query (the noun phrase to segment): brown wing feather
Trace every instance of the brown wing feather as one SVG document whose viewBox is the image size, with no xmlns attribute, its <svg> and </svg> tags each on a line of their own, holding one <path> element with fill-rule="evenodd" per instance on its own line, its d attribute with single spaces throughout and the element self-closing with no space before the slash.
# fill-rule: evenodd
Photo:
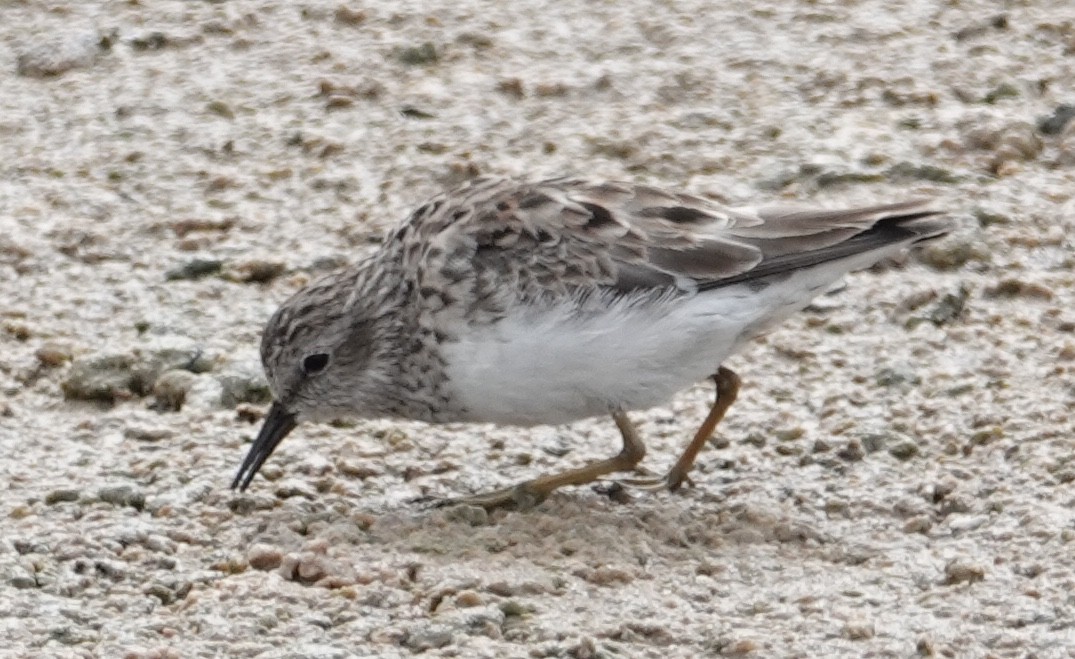
<svg viewBox="0 0 1075 659">
<path fill-rule="evenodd" d="M 948 221 L 938 217 L 941 213 L 922 200 L 842 210 L 825 210 L 796 208 L 730 209 L 696 196 L 666 192 L 655 188 L 617 184 L 595 186 L 574 182 L 567 186 L 569 198 L 583 200 L 586 208 L 592 208 L 643 235 L 643 252 L 633 251 L 632 260 L 617 260 L 626 278 L 617 280 L 616 288 L 631 289 L 648 280 L 659 282 L 690 280 L 701 290 L 772 276 L 904 242 L 913 242 L 943 235 L 948 229 Z M 639 276 L 648 269 L 649 277 Z"/>
<path fill-rule="evenodd" d="M 606 288 L 625 292 L 649 289 L 686 291 L 713 288 L 777 275 L 899 243 L 910 243 L 944 234 L 949 226 L 926 202 L 915 201 L 846 210 L 761 209 L 732 209 L 699 197 L 641 185 L 614 182 L 594 183 L 577 179 L 555 179 L 532 183 L 483 179 L 423 206 L 440 219 L 421 217 L 422 208 L 408 224 L 415 231 L 434 231 L 423 269 L 429 277 L 455 272 L 451 264 L 472 263 L 472 283 L 479 299 L 490 301 L 499 297 L 491 288 L 498 287 L 525 297 L 547 294 L 549 290 L 565 292 Z"/>
</svg>

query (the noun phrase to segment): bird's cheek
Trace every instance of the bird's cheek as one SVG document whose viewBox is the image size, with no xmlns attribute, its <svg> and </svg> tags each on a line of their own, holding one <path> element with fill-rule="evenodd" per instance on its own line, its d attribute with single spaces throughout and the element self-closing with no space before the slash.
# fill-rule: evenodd
<svg viewBox="0 0 1075 659">
<path fill-rule="evenodd" d="M 329 421 L 335 418 L 331 411 L 322 401 L 306 399 L 307 400 L 297 401 L 295 406 L 290 408 L 296 410 L 296 421 L 300 423 L 321 423 Z"/>
</svg>

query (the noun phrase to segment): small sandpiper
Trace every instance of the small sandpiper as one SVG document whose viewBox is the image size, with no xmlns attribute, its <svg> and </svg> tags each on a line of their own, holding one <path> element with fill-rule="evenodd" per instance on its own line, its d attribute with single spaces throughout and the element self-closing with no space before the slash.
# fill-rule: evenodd
<svg viewBox="0 0 1075 659">
<path fill-rule="evenodd" d="M 915 243 L 944 235 L 952 225 L 928 202 L 912 201 L 843 210 L 728 208 L 705 198 L 644 185 L 562 178 L 533 182 L 482 178 L 429 200 L 396 228 L 377 250 L 352 266 L 318 280 L 293 295 L 273 315 L 264 332 L 260 352 L 275 400 L 231 487 L 244 491 L 275 448 L 299 422 L 352 418 L 391 417 L 430 422 L 487 422 L 522 426 L 561 424 L 609 413 L 619 429 L 624 443 L 618 455 L 558 474 L 541 476 L 498 491 L 446 501 L 490 507 L 533 507 L 559 487 L 589 483 L 613 473 L 632 471 L 646 450 L 627 413 L 660 405 L 691 384 L 711 377 L 716 386 L 716 402 L 682 454 L 664 477 L 620 481 L 639 488 L 676 490 L 686 481 L 695 459 L 737 396 L 739 377 L 721 364 L 746 342 L 802 308 L 849 271 L 864 268 Z"/>
</svg>

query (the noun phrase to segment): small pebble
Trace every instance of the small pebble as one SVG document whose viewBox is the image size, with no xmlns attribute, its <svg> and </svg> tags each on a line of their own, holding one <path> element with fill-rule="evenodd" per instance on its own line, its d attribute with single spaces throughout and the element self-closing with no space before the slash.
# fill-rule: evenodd
<svg viewBox="0 0 1075 659">
<path fill-rule="evenodd" d="M 368 465 L 366 462 L 344 457 L 340 457 L 335 462 L 336 469 L 343 475 L 363 480 L 381 475 L 381 471 Z"/>
<path fill-rule="evenodd" d="M 275 569 L 281 566 L 284 556 L 283 552 L 275 547 L 266 544 L 256 543 L 250 547 L 247 553 L 247 559 L 251 567 L 258 570 L 268 570 Z"/>
<path fill-rule="evenodd" d="M 395 54 L 398 61 L 406 65 L 413 66 L 421 66 L 433 64 L 437 62 L 439 58 L 436 47 L 431 42 L 426 42 L 416 46 L 399 48 Z"/>
<path fill-rule="evenodd" d="M 1048 135 L 1058 135 L 1064 132 L 1065 128 L 1075 117 L 1075 105 L 1069 104 L 1060 104 L 1051 115 L 1040 120 L 1037 126 L 1038 130 L 1043 134 Z"/>
<path fill-rule="evenodd" d="M 954 585 L 964 583 L 973 583 L 984 580 L 985 576 L 985 569 L 979 565 L 960 561 L 954 559 L 946 564 L 944 572 L 945 576 L 944 583 L 947 585 Z"/>
<path fill-rule="evenodd" d="M 48 640 L 54 640 L 62 645 L 71 646 L 90 644 L 95 644 L 99 641 L 99 636 L 98 632 L 93 631 L 79 627 L 69 626 L 61 626 L 50 629 L 48 633 Z"/>
<path fill-rule="evenodd" d="M 721 651 L 721 655 L 739 656 L 757 652 L 761 647 L 756 641 L 748 639 L 743 639 L 730 642 L 722 647 Z"/>
<path fill-rule="evenodd" d="M 45 497 L 45 504 L 52 505 L 62 502 L 70 502 L 77 501 L 80 497 L 80 491 L 73 489 L 59 489 L 48 492 Z"/>
<path fill-rule="evenodd" d="M 242 283 L 265 283 L 271 281 L 286 271 L 286 264 L 282 261 L 270 259 L 250 259 L 230 264 L 223 276 L 229 280 Z"/>
<path fill-rule="evenodd" d="M 990 519 L 988 515 L 954 515 L 946 521 L 946 525 L 953 535 L 956 535 L 976 530 L 988 524 Z"/>
<path fill-rule="evenodd" d="M 516 600 L 508 600 L 500 603 L 499 607 L 502 613 L 507 617 L 520 617 L 525 616 L 532 612 L 530 609 Z"/>
<path fill-rule="evenodd" d="M 114 560 L 109 560 L 99 559 L 94 561 L 93 567 L 95 572 L 100 575 L 116 581 L 124 579 L 128 573 L 129 567 L 126 563 Z"/>
<path fill-rule="evenodd" d="M 968 237 L 951 237 L 944 240 L 929 242 L 915 252 L 917 260 L 936 269 L 944 271 L 959 269 L 970 262 L 987 263 L 991 260 L 991 255 L 986 246 L 979 240 L 973 240 Z"/>
<path fill-rule="evenodd" d="M 875 631 L 873 623 L 866 621 L 850 621 L 845 625 L 844 630 L 845 635 L 851 640 L 866 640 L 874 637 Z"/>
<path fill-rule="evenodd" d="M 845 446 L 837 451 L 837 456 L 846 461 L 851 462 L 856 462 L 860 461 L 865 457 L 866 453 L 861 442 L 857 439 L 852 439 L 847 442 Z"/>
<path fill-rule="evenodd" d="M 339 6 L 334 13 L 334 22 L 339 25 L 354 26 L 360 25 L 366 21 L 367 16 L 365 12 L 361 10 L 352 8 L 345 6 Z"/>
<path fill-rule="evenodd" d="M 101 354 L 75 360 L 67 376 L 60 385 L 66 397 L 73 400 L 102 401 L 111 403 L 133 396 L 133 377 L 131 372 L 135 362 L 133 356 L 126 354 Z"/>
<path fill-rule="evenodd" d="M 235 226 L 236 222 L 233 218 L 220 219 L 214 218 L 187 218 L 185 219 L 175 220 L 168 225 L 177 237 L 181 238 L 190 233 L 196 232 L 200 233 L 205 232 L 226 232 Z M 215 261 L 219 266 L 222 262 Z"/>
<path fill-rule="evenodd" d="M 221 386 L 220 401 L 221 406 L 225 408 L 233 408 L 242 403 L 263 404 L 270 402 L 272 396 L 259 359 L 255 356 L 244 356 L 227 363 L 216 377 Z"/>
<path fill-rule="evenodd" d="M 953 293 L 946 293 L 928 313 L 928 320 L 935 325 L 940 326 L 947 324 L 961 316 L 965 308 L 967 302 L 970 296 L 970 289 L 962 284 L 959 289 Z"/>
<path fill-rule="evenodd" d="M 489 523 L 489 514 L 483 507 L 463 504 L 449 507 L 444 512 L 444 519 L 448 521 L 461 522 L 473 527 L 484 526 Z"/>
<path fill-rule="evenodd" d="M 964 139 L 966 145 L 969 149 L 989 152 L 988 165 L 992 174 L 1003 175 L 1007 166 L 1010 170 L 1011 164 L 1035 160 L 1042 151 L 1044 145 L 1034 126 L 1024 121 L 1013 121 L 1008 123 L 988 125 L 976 125 L 966 132 Z"/>
<path fill-rule="evenodd" d="M 846 500 L 840 499 L 830 499 L 825 502 L 824 507 L 826 514 L 833 516 L 838 516 L 849 517 L 848 513 L 850 508 L 849 504 Z"/>
<path fill-rule="evenodd" d="M 523 82 L 518 78 L 507 78 L 498 82 L 496 86 L 497 91 L 516 99 L 521 99 L 525 97 L 525 90 Z"/>
<path fill-rule="evenodd" d="M 955 492 L 959 484 L 953 479 L 945 479 L 924 488 L 923 493 L 924 497 L 929 501 L 935 504 L 942 502 Z"/>
<path fill-rule="evenodd" d="M 453 642 L 454 636 L 451 630 L 445 625 L 421 623 L 410 630 L 404 643 L 407 648 L 414 652 L 421 652 L 446 647 Z"/>
<path fill-rule="evenodd" d="M 235 112 L 228 103 L 220 100 L 212 100 L 206 106 L 206 110 L 210 113 L 226 119 L 235 119 Z"/>
<path fill-rule="evenodd" d="M 800 438 L 805 435 L 805 429 L 801 426 L 795 426 L 791 427 L 778 429 L 773 431 L 773 436 L 780 441 L 792 441 Z"/>
<path fill-rule="evenodd" d="M 154 409 L 161 411 L 177 411 L 181 409 L 185 402 L 188 394 L 199 377 L 187 370 L 171 369 L 163 373 L 155 380 L 152 392 L 155 399 Z"/>
<path fill-rule="evenodd" d="M 485 602 L 480 594 L 472 590 L 464 590 L 455 595 L 455 603 L 458 608 L 468 608 L 482 605 Z"/>
<path fill-rule="evenodd" d="M 209 259 L 195 258 L 177 267 L 167 271 L 164 278 L 169 281 L 198 279 L 219 273 L 223 267 L 223 261 L 215 259 Z"/>
<path fill-rule="evenodd" d="M 168 427 L 162 426 L 154 426 L 130 425 L 124 429 L 124 436 L 129 438 L 147 442 L 153 442 L 165 440 L 172 438 L 175 434 L 174 430 Z"/>
<path fill-rule="evenodd" d="M 484 589 L 488 592 L 501 597 L 509 597 L 518 594 L 518 590 L 516 586 L 509 584 L 504 581 L 499 581 L 487 585 Z"/>
<path fill-rule="evenodd" d="M 591 637 L 586 636 L 581 638 L 573 647 L 568 648 L 564 654 L 572 659 L 596 659 L 600 656 L 598 652 L 596 644 Z"/>
<path fill-rule="evenodd" d="M 1027 298 L 1043 300 L 1051 300 L 1054 296 L 1053 291 L 1046 286 L 1036 283 L 1023 281 L 1014 277 L 1010 277 L 1001 280 L 996 284 L 986 289 L 983 293 L 990 297 L 1005 298 Z"/>
<path fill-rule="evenodd" d="M 889 453 L 894 457 L 902 461 L 906 461 L 918 455 L 920 451 L 918 444 L 910 439 L 900 441 L 888 449 Z"/>
<path fill-rule="evenodd" d="M 620 568 L 609 566 L 601 566 L 591 570 L 586 570 L 581 574 L 577 575 L 594 584 L 604 586 L 629 583 L 634 580 L 634 576 L 628 571 Z"/>
<path fill-rule="evenodd" d="M 71 350 L 67 345 L 54 342 L 48 342 L 39 347 L 35 354 L 36 357 L 41 364 L 47 367 L 58 367 L 71 360 L 72 356 Z"/>
<path fill-rule="evenodd" d="M 147 339 L 145 343 L 128 352 L 104 352 L 77 359 L 73 363 L 61 386 L 67 399 L 98 401 L 113 403 L 133 397 L 145 395 L 151 392 L 156 380 L 162 372 L 173 369 L 203 372 L 211 366 L 211 360 L 192 339 L 180 336 L 163 335 Z"/>
<path fill-rule="evenodd" d="M 157 598 L 162 604 L 167 605 L 175 601 L 176 595 L 172 589 L 160 583 L 154 583 L 146 587 L 144 591 L 146 594 Z"/>
<path fill-rule="evenodd" d="M 903 528 L 905 533 L 914 533 L 925 534 L 929 532 L 933 524 L 930 518 L 924 515 L 920 515 L 911 518 L 906 521 Z"/>
<path fill-rule="evenodd" d="M 874 453 L 880 451 L 886 446 L 893 442 L 896 436 L 888 431 L 883 430 L 879 432 L 862 432 L 857 438 L 860 443 L 863 450 L 867 453 Z"/>
<path fill-rule="evenodd" d="M 333 589 L 355 584 L 357 580 L 352 569 L 348 566 L 323 554 L 309 551 L 287 554 L 282 558 L 277 574 L 288 580 Z"/>
<path fill-rule="evenodd" d="M 896 368 L 890 367 L 883 367 L 876 372 L 875 381 L 878 386 L 891 387 L 904 384 L 915 385 L 920 384 L 921 380 L 916 373 L 909 369 L 901 367 Z"/>
<path fill-rule="evenodd" d="M 137 51 L 155 51 L 164 49 L 170 42 L 169 37 L 162 32 L 158 31 L 153 31 L 137 36 L 133 37 L 129 40 L 129 44 L 132 50 Z"/>
<path fill-rule="evenodd" d="M 108 39 L 95 31 L 84 31 L 78 32 L 66 30 L 56 34 L 49 35 L 46 39 L 19 53 L 16 57 L 16 73 L 21 76 L 36 78 L 47 78 L 59 76 L 71 70 L 87 68 L 93 65 L 97 58 L 109 43 Z"/>
<path fill-rule="evenodd" d="M 131 507 L 139 511 L 143 510 L 145 503 L 145 495 L 139 490 L 131 486 L 125 485 L 120 486 L 106 487 L 98 490 L 98 498 L 102 501 L 118 506 L 126 506 Z"/>
</svg>

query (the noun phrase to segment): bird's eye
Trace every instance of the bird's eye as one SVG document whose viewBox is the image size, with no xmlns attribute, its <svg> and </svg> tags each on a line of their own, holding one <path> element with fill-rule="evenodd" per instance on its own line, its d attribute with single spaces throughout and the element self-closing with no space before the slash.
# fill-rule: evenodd
<svg viewBox="0 0 1075 659">
<path fill-rule="evenodd" d="M 325 353 L 317 353 L 305 357 L 302 364 L 303 370 L 307 376 L 316 374 L 322 371 L 329 364 L 329 355 Z"/>
</svg>

